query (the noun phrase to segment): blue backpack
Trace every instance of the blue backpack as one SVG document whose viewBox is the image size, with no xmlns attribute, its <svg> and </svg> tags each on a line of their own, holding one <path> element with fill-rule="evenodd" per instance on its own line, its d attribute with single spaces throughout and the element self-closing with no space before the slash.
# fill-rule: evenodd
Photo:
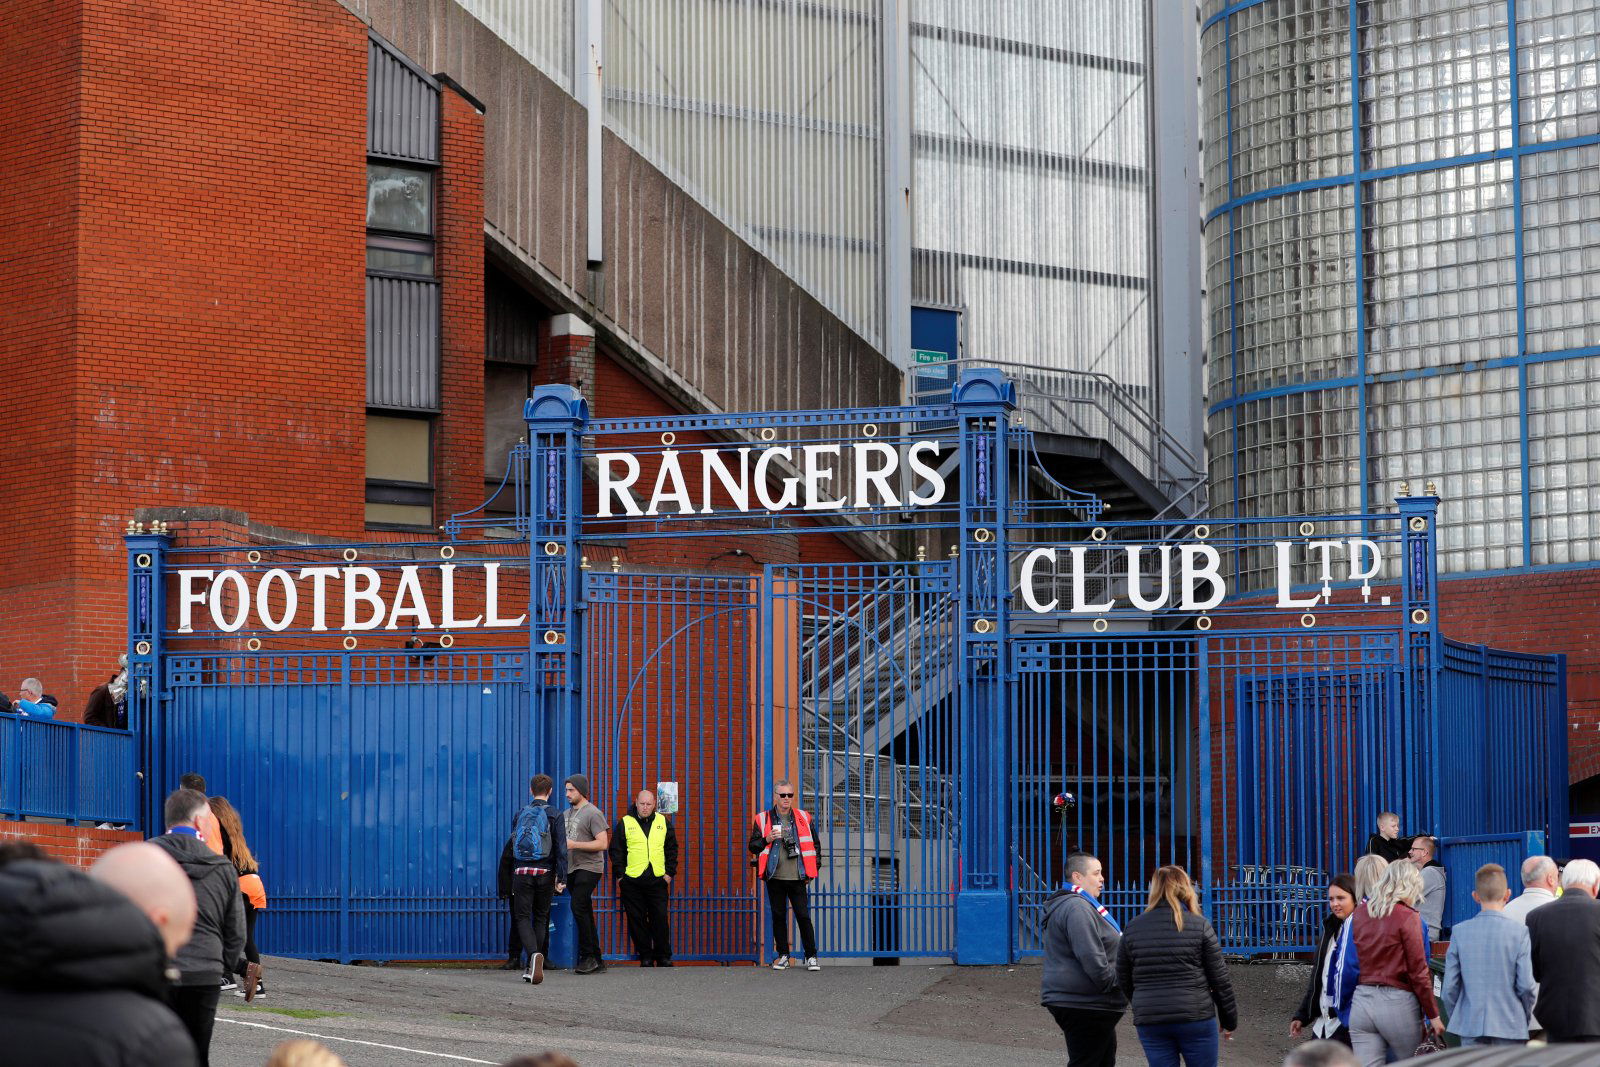
<svg viewBox="0 0 1600 1067">
<path fill-rule="evenodd" d="M 536 801 L 528 804 L 518 813 L 513 833 L 512 852 L 518 863 L 530 863 L 546 859 L 551 851 L 550 809 L 545 803 Z"/>
</svg>

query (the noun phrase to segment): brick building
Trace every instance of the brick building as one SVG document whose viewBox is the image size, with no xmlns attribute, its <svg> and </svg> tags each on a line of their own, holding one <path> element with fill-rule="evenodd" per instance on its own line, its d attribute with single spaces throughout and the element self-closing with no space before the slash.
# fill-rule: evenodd
<svg viewBox="0 0 1600 1067">
<path fill-rule="evenodd" d="M 900 376 L 875 349 L 616 138 L 604 138 L 607 258 L 585 259 L 583 108 L 469 16 L 452 13 L 443 49 L 397 5 L 355 13 L 331 0 L 140 8 L 96 0 L 23 0 L 0 12 L 0 41 L 15 78 L 0 125 L 13 192 L 2 209 L 6 235 L 0 262 L 0 359 L 9 370 L 8 415 L 34 429 L 9 444 L 0 487 L 15 516 L 0 538 L 0 679 L 38 675 L 74 719 L 125 643 L 125 560 L 119 537 L 129 520 L 164 517 L 183 539 L 185 517 L 223 508 L 233 523 L 344 541 L 429 538 L 448 516 L 477 508 L 499 482 L 531 388 L 549 380 L 579 385 L 597 415 L 660 414 L 720 407 L 783 408 L 897 401 Z M 719 279 L 684 296 L 645 282 L 680 275 Z M 837 542 L 814 551 L 848 559 L 864 548 Z M 798 538 L 772 545 L 772 559 L 797 558 Z M 804 349 L 822 374 L 801 373 L 791 353 Z M 693 562 L 667 547 L 651 562 Z"/>
</svg>

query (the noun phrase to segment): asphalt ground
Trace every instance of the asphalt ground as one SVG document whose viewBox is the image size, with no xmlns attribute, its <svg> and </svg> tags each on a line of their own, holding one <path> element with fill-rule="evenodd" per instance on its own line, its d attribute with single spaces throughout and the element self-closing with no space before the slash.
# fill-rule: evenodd
<svg viewBox="0 0 1600 1067">
<path fill-rule="evenodd" d="M 498 1064 L 516 1055 L 555 1048 L 585 1067 L 632 1065 L 769 1065 L 910 1064 L 1017 1067 L 1065 1063 L 1065 1045 L 1050 1016 L 1038 1005 L 1038 966 L 967 968 L 948 966 L 827 966 L 819 973 L 740 967 L 681 966 L 668 971 L 613 965 L 605 974 L 581 977 L 553 970 L 538 988 L 523 984 L 516 972 L 462 967 L 344 966 L 270 957 L 266 962 L 268 997 L 248 1006 L 230 993 L 222 997 L 210 1061 L 217 1067 L 260 1067 L 276 1043 L 299 1035 L 321 1039 L 352 1067 L 445 1067 L 450 1064 Z M 1290 1044 L 1286 1026 L 1309 971 L 1303 964 L 1258 964 L 1231 968 L 1242 1016 L 1241 1029 L 1223 1048 L 1222 1063 L 1238 1067 L 1278 1067 Z M 1119 1038 L 1119 1065 L 1144 1063 L 1130 1018 L 1125 1014 Z"/>
</svg>

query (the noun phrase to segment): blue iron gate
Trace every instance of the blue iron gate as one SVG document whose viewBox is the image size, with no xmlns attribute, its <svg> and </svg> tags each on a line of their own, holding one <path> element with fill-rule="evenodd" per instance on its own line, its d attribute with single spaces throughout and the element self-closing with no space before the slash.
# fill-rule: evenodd
<svg viewBox="0 0 1600 1067">
<path fill-rule="evenodd" d="M 504 905 L 495 899 L 495 872 L 512 815 L 526 794 L 532 721 L 526 699 L 520 652 L 477 651 L 454 653 L 281 653 L 178 655 L 169 660 L 168 703 L 158 737 L 158 780 L 173 782 L 185 771 L 202 773 L 212 794 L 225 796 L 239 810 L 272 896 L 258 932 L 265 952 L 328 959 L 462 958 L 485 955 L 504 943 Z"/>
<path fill-rule="evenodd" d="M 824 954 L 1000 962 L 1038 951 L 1041 909 L 1071 848 L 1096 850 L 1112 878 L 1106 900 L 1126 918 L 1158 863 L 1189 866 L 1228 947 L 1245 952 L 1304 948 L 1313 936 L 1322 882 L 1349 863 L 1379 809 L 1460 842 L 1461 863 L 1520 834 L 1565 826 L 1563 698 L 1559 658 L 1509 656 L 1443 642 L 1436 610 L 1435 499 L 1404 496 L 1393 513 L 1286 520 L 1108 522 L 1101 501 L 1053 481 L 1012 416 L 1015 391 L 991 372 L 963 375 L 947 405 L 592 421 L 574 390 L 545 386 L 528 405 L 529 441 L 515 450 L 501 503 L 445 523 L 446 543 L 176 546 L 163 528 L 130 533 L 130 701 L 143 733 L 147 820 L 182 771 L 198 770 L 242 811 L 274 896 L 261 938 L 270 951 L 338 959 L 496 956 L 506 920 L 492 888 L 500 848 L 531 773 L 589 772 L 596 801 L 618 816 L 639 787 L 677 782 L 683 853 L 672 912 L 682 959 L 756 960 L 769 943 L 743 837 L 777 777 L 792 777 L 818 822 L 824 859 L 814 902 Z M 589 569 L 584 556 L 602 546 L 629 552 L 674 539 L 761 537 L 760 573 L 714 575 Z M 847 533 L 914 561 L 796 564 L 795 538 Z M 1515 804 L 1486 809 L 1444 772 L 1459 765 L 1522 783 Z M 626 953 L 614 900 L 602 896 L 607 954 Z M 1278 594 L 1227 597 L 1230 565 Z M 724 551 L 749 573 L 749 553 Z"/>
<path fill-rule="evenodd" d="M 960 838 L 956 789 L 962 770 L 956 711 L 953 568 L 949 563 L 778 565 L 767 567 L 767 783 L 786 777 L 799 783 L 800 803 L 816 817 L 823 857 L 811 905 L 819 940 L 830 956 L 952 956 Z"/>
<path fill-rule="evenodd" d="M 594 800 L 615 819 L 625 813 L 639 789 L 677 782 L 679 807 L 672 817 L 680 848 L 680 867 L 672 889 L 670 915 L 676 960 L 755 960 L 759 947 L 757 888 L 744 863 L 745 833 L 758 800 L 760 582 L 759 578 L 591 572 L 585 575 L 588 666 L 584 750 Z M 630 955 L 614 883 L 607 881 L 597 897 L 603 949 L 610 959 Z"/>
</svg>

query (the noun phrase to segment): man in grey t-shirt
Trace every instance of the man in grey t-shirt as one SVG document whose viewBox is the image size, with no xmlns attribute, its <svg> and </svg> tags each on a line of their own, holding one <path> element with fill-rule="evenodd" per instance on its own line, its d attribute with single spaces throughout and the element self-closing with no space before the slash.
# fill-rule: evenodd
<svg viewBox="0 0 1600 1067">
<path fill-rule="evenodd" d="M 585 975 L 604 971 L 592 898 L 603 876 L 606 851 L 609 844 L 609 822 L 604 813 L 588 800 L 589 784 L 586 775 L 574 774 L 565 781 L 565 791 L 570 807 L 565 816 L 565 825 L 569 864 L 568 886 L 571 894 L 577 944 L 577 959 L 574 974 Z"/>
</svg>

